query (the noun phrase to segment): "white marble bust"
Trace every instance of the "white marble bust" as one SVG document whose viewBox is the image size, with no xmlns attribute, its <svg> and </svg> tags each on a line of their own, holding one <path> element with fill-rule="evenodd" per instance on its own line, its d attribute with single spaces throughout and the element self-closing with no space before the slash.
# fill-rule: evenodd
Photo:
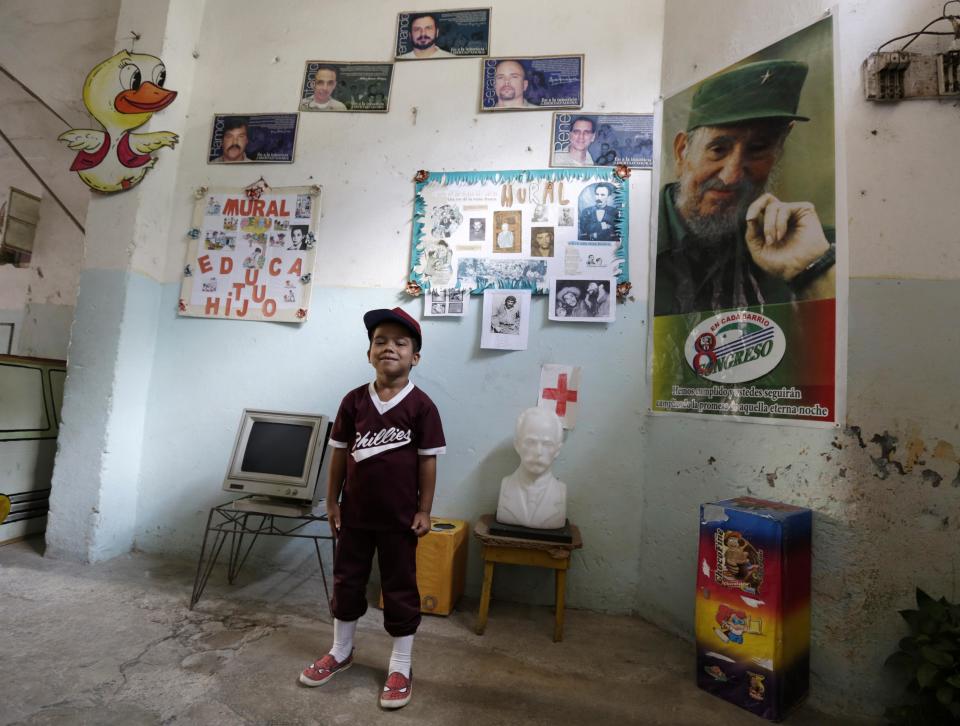
<svg viewBox="0 0 960 726">
<path fill-rule="evenodd" d="M 564 526 L 566 519 L 566 485 L 552 475 L 550 468 L 563 443 L 563 430 L 561 421 L 556 414 L 548 410 L 534 407 L 524 410 L 518 418 L 515 429 L 514 446 L 522 461 L 516 471 L 502 480 L 496 515 L 497 522 L 539 529 L 555 529 Z"/>
</svg>

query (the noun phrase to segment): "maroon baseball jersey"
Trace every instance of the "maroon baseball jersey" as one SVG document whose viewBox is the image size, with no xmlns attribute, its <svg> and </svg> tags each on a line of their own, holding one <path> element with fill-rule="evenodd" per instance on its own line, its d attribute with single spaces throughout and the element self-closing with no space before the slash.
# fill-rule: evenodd
<svg viewBox="0 0 960 726">
<path fill-rule="evenodd" d="M 331 447 L 348 449 L 346 479 L 341 500 L 341 521 L 344 526 L 372 529 L 406 529 L 410 527 L 419 505 L 419 456 L 424 455 L 437 455 L 445 452 L 445 441 L 439 412 L 429 397 L 411 382 L 388 402 L 380 401 L 372 383 L 352 390 L 344 397 L 336 417 L 329 442 Z"/>
</svg>

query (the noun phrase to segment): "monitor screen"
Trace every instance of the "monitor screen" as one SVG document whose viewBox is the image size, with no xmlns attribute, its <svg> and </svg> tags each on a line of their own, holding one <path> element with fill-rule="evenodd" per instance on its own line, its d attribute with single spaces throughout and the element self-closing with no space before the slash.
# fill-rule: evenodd
<svg viewBox="0 0 960 726">
<path fill-rule="evenodd" d="M 329 418 L 321 414 L 300 413 L 246 409 L 242 414 L 223 486 L 224 490 L 251 495 L 288 498 L 315 503 L 325 490 L 321 473 L 331 426 Z"/>
<path fill-rule="evenodd" d="M 294 477 L 301 477 L 304 473 L 304 465 L 308 460 L 309 447 L 313 430 L 313 426 L 265 421 L 253 421 L 240 468 L 243 472 Z"/>
</svg>

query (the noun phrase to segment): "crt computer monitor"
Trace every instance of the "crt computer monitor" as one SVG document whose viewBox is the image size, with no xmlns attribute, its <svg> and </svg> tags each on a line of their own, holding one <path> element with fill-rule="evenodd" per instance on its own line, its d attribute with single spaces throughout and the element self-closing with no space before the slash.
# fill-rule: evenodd
<svg viewBox="0 0 960 726">
<path fill-rule="evenodd" d="M 245 409 L 242 415 L 229 465 L 223 485 L 224 490 L 237 493 L 262 495 L 316 504 L 325 490 L 324 485 L 318 485 L 331 428 L 330 420 L 326 415 L 294 413 Z"/>
</svg>

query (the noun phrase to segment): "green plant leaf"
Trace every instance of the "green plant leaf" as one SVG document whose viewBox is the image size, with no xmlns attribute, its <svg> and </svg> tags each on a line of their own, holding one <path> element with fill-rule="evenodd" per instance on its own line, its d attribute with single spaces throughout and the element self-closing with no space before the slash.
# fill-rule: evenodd
<svg viewBox="0 0 960 726">
<path fill-rule="evenodd" d="M 884 713 L 884 716 L 890 724 L 901 726 L 909 723 L 909 708 L 901 705 L 899 706 L 895 706 L 887 707 Z"/>
<path fill-rule="evenodd" d="M 954 689 L 950 686 L 942 686 L 936 690 L 936 696 L 938 701 L 945 706 L 948 705 L 952 702 L 954 695 Z"/>
<path fill-rule="evenodd" d="M 917 671 L 916 678 L 921 688 L 928 688 L 935 680 L 939 672 L 937 666 L 930 662 L 923 662 L 919 667 Z"/>
<path fill-rule="evenodd" d="M 906 636 L 899 641 L 899 648 L 908 653 L 918 653 L 919 647 L 914 638 L 910 636 Z"/>
<path fill-rule="evenodd" d="M 920 652 L 924 659 L 930 663 L 939 666 L 947 667 L 953 665 L 954 659 L 951 654 L 937 649 L 933 647 L 924 645 L 920 647 Z"/>
<path fill-rule="evenodd" d="M 922 607 L 925 603 L 930 602 L 934 602 L 933 598 L 924 591 L 918 586 L 916 589 L 916 600 L 918 607 Z"/>
<path fill-rule="evenodd" d="M 960 674 L 955 674 L 946 678 L 947 683 L 948 683 L 956 688 L 960 689 Z"/>
<path fill-rule="evenodd" d="M 885 660 L 884 665 L 895 669 L 904 670 L 912 674 L 916 667 L 916 662 L 914 656 L 901 650 L 893 653 Z"/>
<path fill-rule="evenodd" d="M 921 704 L 912 704 L 905 707 L 902 723 L 908 726 L 930 726 L 925 719 L 924 708 Z"/>
<path fill-rule="evenodd" d="M 931 701 L 926 701 L 911 712 L 909 726 L 946 726 L 940 716 L 941 707 L 931 695 Z"/>
<path fill-rule="evenodd" d="M 912 632 L 917 632 L 919 628 L 919 611 L 910 609 L 911 610 L 900 610 L 899 613 L 901 616 L 907 623 L 910 627 Z"/>
<path fill-rule="evenodd" d="M 896 714 L 899 712 L 899 707 L 886 707 L 884 713 L 884 717 L 889 724 L 899 724 L 900 722 Z"/>
</svg>

